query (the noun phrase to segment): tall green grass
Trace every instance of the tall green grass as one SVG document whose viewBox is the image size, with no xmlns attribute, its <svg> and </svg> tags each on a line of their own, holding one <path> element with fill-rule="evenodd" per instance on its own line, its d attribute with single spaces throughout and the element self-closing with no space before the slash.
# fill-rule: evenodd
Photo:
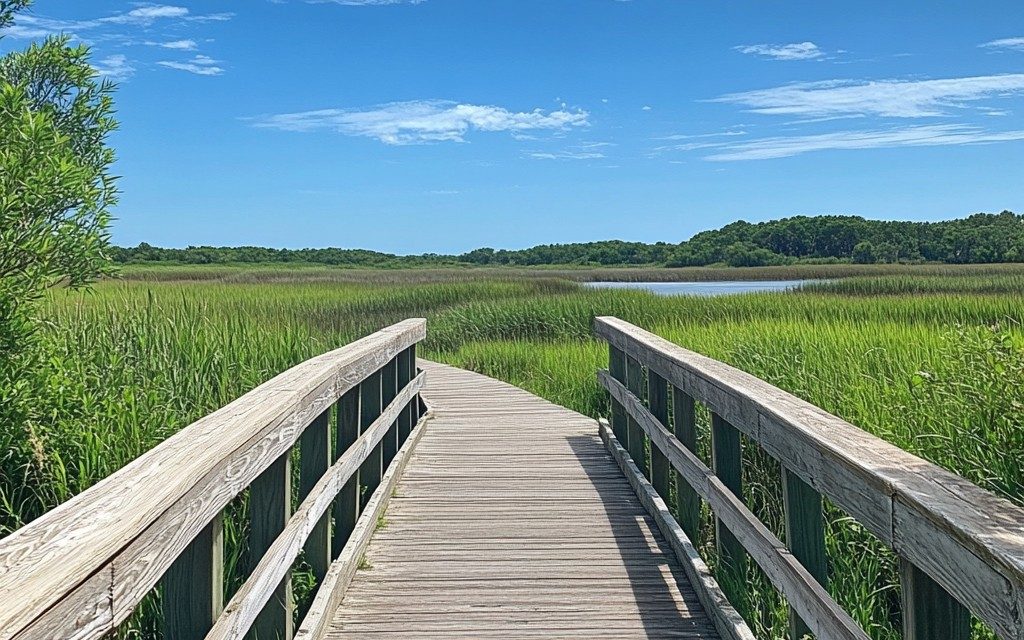
<svg viewBox="0 0 1024 640">
<path fill-rule="evenodd" d="M 595 315 L 617 315 L 689 348 L 736 365 L 1016 502 L 1024 504 L 1024 433 L 1018 418 L 1024 405 L 1023 297 L 1008 283 L 1020 277 L 1001 269 L 978 272 L 940 285 L 850 280 L 798 292 L 709 298 L 656 296 L 642 291 L 586 289 L 556 278 L 481 274 L 455 278 L 439 273 L 398 274 L 352 280 L 291 281 L 288 269 L 272 277 L 238 274 L 232 279 L 106 282 L 85 293 L 53 291 L 47 306 L 49 323 L 43 337 L 50 357 L 36 379 L 27 381 L 38 400 L 29 424 L 0 432 L 0 535 L 9 532 L 105 477 L 177 430 L 292 365 L 406 317 L 428 316 L 428 337 L 421 354 L 515 383 L 555 402 L 594 416 L 607 414 L 607 401 L 595 383 L 594 370 L 607 365 L 607 347 L 591 338 L 590 326 Z M 898 638 L 898 591 L 893 557 L 839 510 L 828 508 L 831 592 L 875 638 Z M 747 442 L 745 478 L 748 503 L 770 528 L 783 535 L 778 464 Z M 787 608 L 757 569 L 751 569 L 747 615 L 763 637 L 782 637 Z M 244 496 L 232 507 L 229 522 L 230 589 L 240 581 L 245 539 Z M 136 635 L 158 636 L 152 608 L 133 620 Z M 713 529 L 706 513 L 703 548 L 713 560 Z M 862 295 L 864 286 L 901 295 Z"/>
</svg>

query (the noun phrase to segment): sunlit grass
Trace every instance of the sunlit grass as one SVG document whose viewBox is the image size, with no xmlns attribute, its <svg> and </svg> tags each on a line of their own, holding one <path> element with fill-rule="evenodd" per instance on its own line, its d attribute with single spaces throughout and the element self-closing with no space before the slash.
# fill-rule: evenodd
<svg viewBox="0 0 1024 640">
<path fill-rule="evenodd" d="M 733 364 L 1016 502 L 1024 502 L 1024 436 L 1018 418 L 1024 405 L 1021 275 L 1010 268 L 989 267 L 947 278 L 932 274 L 867 280 L 853 279 L 801 291 L 711 298 L 658 296 L 642 291 L 585 289 L 547 273 L 526 279 L 504 269 L 453 277 L 451 269 L 390 272 L 340 281 L 331 268 L 319 279 L 293 278 L 294 270 L 225 273 L 188 283 L 179 278 L 103 283 L 87 293 L 53 291 L 47 304 L 48 326 L 43 337 L 50 354 L 38 379 L 28 381 L 38 399 L 32 419 L 24 428 L 0 430 L 0 534 L 12 530 L 103 478 L 187 424 L 221 406 L 291 365 L 412 315 L 429 318 L 428 338 L 420 354 L 514 383 L 552 401 L 594 416 L 607 414 L 607 400 L 595 382 L 594 371 L 607 365 L 607 347 L 590 336 L 596 315 L 618 315 L 686 347 Z M 896 570 L 891 554 L 842 513 L 830 507 L 828 544 L 832 593 L 876 638 L 898 638 Z M 748 504 L 781 536 L 779 465 L 747 443 L 745 479 Z M 764 637 L 781 637 L 787 608 L 762 575 L 751 569 L 748 616 Z M 244 499 L 230 509 L 227 535 L 233 568 L 244 557 Z M 711 517 L 706 515 L 704 551 L 713 553 Z M 152 615 L 145 612 L 134 624 L 156 634 Z M 297 593 L 309 593 L 308 575 L 297 572 Z M 232 568 L 228 579 L 236 587 L 241 576 Z"/>
</svg>

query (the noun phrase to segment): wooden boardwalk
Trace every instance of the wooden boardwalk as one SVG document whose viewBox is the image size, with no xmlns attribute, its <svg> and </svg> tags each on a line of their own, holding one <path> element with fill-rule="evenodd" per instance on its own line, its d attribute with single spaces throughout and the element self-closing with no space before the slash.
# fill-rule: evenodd
<svg viewBox="0 0 1024 640">
<path fill-rule="evenodd" d="M 869 640 L 869 634 L 830 596 L 824 500 L 845 512 L 899 558 L 900 618 L 904 640 L 969 640 L 978 621 L 1002 640 L 1024 640 L 1024 510 L 745 372 L 685 349 L 618 318 L 598 317 L 593 332 L 609 344 L 608 369 L 597 372 L 597 381 L 610 395 L 609 422 L 594 420 L 482 375 L 416 359 L 417 346 L 426 336 L 426 320 L 411 318 L 291 368 L 175 434 L 119 471 L 0 540 L 0 640 L 99 640 L 123 634 L 142 604 L 159 588 L 161 636 L 170 640 L 445 638 L 756 638 L 732 604 L 748 597 L 747 568 L 755 563 L 789 605 L 788 637 Z M 743 480 L 743 451 L 756 446 L 780 466 L 785 542 L 748 505 Z M 225 522 L 239 523 L 231 503 L 248 490 L 245 579 L 225 603 Z M 317 581 L 312 600 L 295 621 L 292 569 L 301 558 Z M 690 540 L 716 545 L 714 576 Z M 716 520 L 713 533 L 699 526 L 706 507 Z M 709 425 L 698 424 L 698 408 L 708 411 Z"/>
<path fill-rule="evenodd" d="M 334 619 L 328 637 L 336 640 L 362 638 L 499 637 L 718 638 L 713 624 L 701 606 L 680 565 L 598 435 L 596 421 L 506 384 L 468 371 L 422 361 L 427 374 L 423 395 L 433 414 L 398 485 L 397 490 Z"/>
</svg>

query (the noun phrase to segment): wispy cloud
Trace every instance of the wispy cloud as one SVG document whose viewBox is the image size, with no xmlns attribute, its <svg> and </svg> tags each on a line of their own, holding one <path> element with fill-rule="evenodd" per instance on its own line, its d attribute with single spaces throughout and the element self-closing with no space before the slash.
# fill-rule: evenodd
<svg viewBox="0 0 1024 640">
<path fill-rule="evenodd" d="M 196 55 L 192 59 L 183 62 L 179 61 L 160 61 L 156 64 L 167 68 L 185 71 L 198 75 L 205 76 L 214 76 L 221 75 L 225 70 L 219 66 L 219 62 L 205 55 Z"/>
<path fill-rule="evenodd" d="M 564 109 L 546 112 L 539 109 L 525 112 L 515 112 L 496 106 L 465 104 L 448 101 L 427 100 L 391 103 L 362 110 L 331 109 L 261 116 L 251 119 L 253 126 L 298 132 L 333 131 L 347 135 L 369 137 L 391 145 L 420 144 L 447 141 L 462 142 L 471 130 L 490 132 L 506 131 L 517 132 L 544 130 L 561 130 L 588 125 L 588 112 L 580 110 L 572 111 Z"/>
<path fill-rule="evenodd" d="M 151 4 L 137 7 L 128 11 L 97 18 L 80 20 L 64 20 L 29 14 L 22 14 L 17 17 L 15 24 L 3 33 L 8 36 L 22 38 L 36 38 L 60 34 L 78 35 L 105 27 L 150 27 L 161 21 L 193 22 L 218 21 L 228 20 L 234 15 L 230 13 L 204 14 L 191 14 L 189 9 L 182 6 Z"/>
<path fill-rule="evenodd" d="M 736 46 L 733 49 L 742 53 L 754 55 L 775 60 L 787 61 L 816 59 L 824 57 L 825 53 L 814 42 L 806 41 L 805 42 L 785 44 L 760 44 Z"/>
<path fill-rule="evenodd" d="M 1011 38 L 1006 38 L 994 40 L 979 45 L 979 47 L 993 49 L 1007 49 L 1019 51 L 1024 51 L 1024 37 L 1009 37 Z"/>
<path fill-rule="evenodd" d="M 195 50 L 198 45 L 194 40 L 186 39 L 161 42 L 148 41 L 143 44 L 149 45 L 166 49 L 179 50 Z"/>
<path fill-rule="evenodd" d="M 914 146 L 935 146 L 981 144 L 1024 140 L 1024 130 L 988 131 L 979 127 L 950 124 L 938 125 L 925 125 L 879 130 L 846 131 L 800 136 L 784 136 L 765 138 L 739 143 L 708 144 L 701 148 L 713 147 L 719 149 L 704 159 L 718 162 L 771 159 L 789 157 L 817 151 L 834 150 L 869 149 Z"/>
<path fill-rule="evenodd" d="M 527 152 L 526 156 L 533 159 L 544 160 L 574 160 L 597 159 L 607 157 L 603 153 L 594 151 L 576 150 L 563 150 L 554 152 Z"/>
<path fill-rule="evenodd" d="M 988 98 L 1012 95 L 1024 91 L 1024 74 L 995 75 L 929 80 L 890 80 L 868 81 L 837 80 L 793 84 L 772 88 L 724 95 L 711 101 L 740 105 L 755 113 L 820 118 L 876 116 L 903 118 L 914 118 L 945 115 L 952 109 L 964 108 L 968 103 Z"/>
<path fill-rule="evenodd" d="M 104 57 L 93 64 L 94 69 L 101 75 L 112 80 L 122 80 L 126 79 L 134 74 L 135 69 L 128 60 L 126 56 L 121 54 L 116 54 L 110 56 Z"/>
</svg>

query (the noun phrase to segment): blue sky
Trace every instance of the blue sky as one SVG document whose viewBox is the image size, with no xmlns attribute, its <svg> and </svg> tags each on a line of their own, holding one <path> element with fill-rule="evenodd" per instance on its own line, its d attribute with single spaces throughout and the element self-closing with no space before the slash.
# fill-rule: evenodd
<svg viewBox="0 0 1024 640">
<path fill-rule="evenodd" d="M 755 221 L 800 214 L 845 213 L 875 218 L 944 219 L 978 211 L 1024 210 L 1024 12 L 1014 2 L 891 2 L 691 2 L 680 0 L 278 0 L 190 1 L 156 4 L 106 0 L 40 0 L 0 41 L 0 49 L 21 48 L 31 39 L 62 31 L 93 45 L 96 67 L 121 84 L 116 98 L 122 129 L 113 137 L 123 192 L 112 235 L 116 243 L 361 247 L 399 253 L 458 252 L 482 246 L 515 248 L 544 243 L 611 239 L 678 242 L 698 231 L 741 219 Z"/>
</svg>

